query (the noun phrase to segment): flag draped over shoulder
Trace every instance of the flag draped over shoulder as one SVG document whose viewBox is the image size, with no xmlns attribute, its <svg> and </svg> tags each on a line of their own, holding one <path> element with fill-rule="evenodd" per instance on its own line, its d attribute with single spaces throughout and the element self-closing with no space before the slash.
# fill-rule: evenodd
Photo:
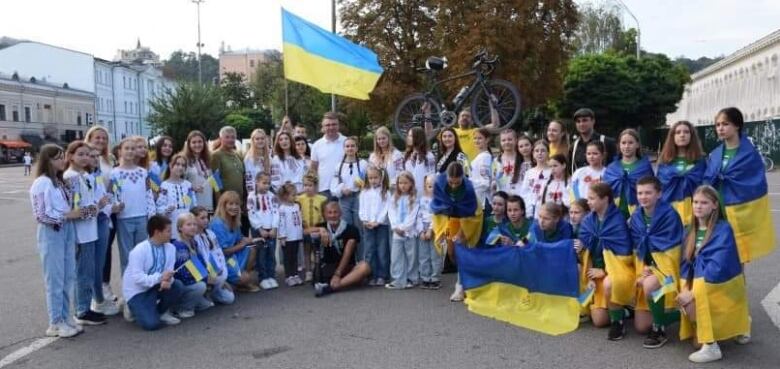
<svg viewBox="0 0 780 369">
<path fill-rule="evenodd" d="M 631 242 L 625 219 L 617 207 L 611 204 L 606 212 L 604 220 L 600 222 L 596 213 L 592 212 L 585 217 L 580 225 L 579 238 L 583 243 L 589 259 L 603 257 L 607 274 L 612 282 L 611 301 L 619 305 L 631 305 L 634 301 L 636 291 L 633 248 Z M 586 272 L 587 268 L 583 266 L 582 270 Z"/>
<path fill-rule="evenodd" d="M 658 165 L 657 178 L 662 182 L 662 200 L 670 204 L 678 213 L 684 225 L 690 224 L 692 217 L 692 196 L 696 188 L 702 184 L 706 167 L 706 159 L 699 159 L 689 170 L 681 171 L 672 163 L 663 163 Z"/>
<path fill-rule="evenodd" d="M 463 182 L 459 189 L 453 190 L 449 189 L 446 174 L 439 174 L 434 184 L 433 198 L 430 204 L 430 209 L 433 214 L 432 221 L 435 241 L 434 246 L 441 255 L 441 241 L 446 237 L 454 237 L 457 232 L 462 231 L 465 237 L 465 241 L 471 248 L 478 244 L 481 236 L 483 217 L 481 208 L 479 207 L 473 185 L 467 178 L 463 178 Z"/>
<path fill-rule="evenodd" d="M 665 281 L 667 277 L 671 278 L 676 292 L 679 279 L 680 252 L 683 239 L 684 229 L 679 216 L 671 206 L 664 202 L 658 202 L 651 219 L 649 227 L 645 224 L 643 208 L 639 208 L 634 212 L 629 220 L 629 228 L 635 251 L 635 269 L 637 278 L 642 273 L 649 254 L 654 264 L 651 269 L 661 284 Z M 636 309 L 645 310 L 649 308 L 643 291 L 637 291 Z M 671 294 L 665 301 L 665 309 L 675 309 L 675 294 Z"/>
<path fill-rule="evenodd" d="M 736 244 L 731 227 L 727 221 L 719 221 L 715 226 L 709 239 L 705 241 L 699 252 L 692 261 L 681 260 L 681 274 L 682 278 L 692 281 L 692 292 L 695 299 L 696 321 L 695 326 L 683 314 L 680 330 L 680 339 L 690 338 L 695 331 L 698 342 L 711 342 L 725 340 L 749 332 L 749 321 L 745 280 L 739 258 Z"/>
<path fill-rule="evenodd" d="M 457 245 L 456 257 L 462 285 L 466 291 L 466 304 L 471 312 L 551 335 L 565 334 L 576 329 L 579 323 L 578 281 L 577 261 L 571 240 L 554 243 L 531 243 L 525 247 L 466 248 L 462 245 Z"/>
<path fill-rule="evenodd" d="M 368 99 L 383 71 L 378 62 L 378 57 L 372 50 L 353 43 L 345 38 L 330 32 L 287 11 L 282 8 L 283 60 L 285 78 L 314 87 L 325 93 L 331 93 L 362 100 Z"/>
<path fill-rule="evenodd" d="M 750 141 L 743 135 L 736 155 L 730 159 L 726 167 L 722 168 L 724 145 L 720 145 L 710 154 L 703 182 L 710 184 L 717 189 L 721 195 L 726 217 L 733 228 L 741 262 L 746 263 L 758 259 L 772 252 L 775 247 L 775 232 L 771 217 L 767 182 L 763 162 L 758 152 Z"/>
<path fill-rule="evenodd" d="M 554 233 L 550 234 L 542 230 L 538 220 L 534 221 L 530 228 L 528 238 L 530 242 L 555 242 L 573 238 L 573 228 L 569 223 L 562 219 L 556 224 L 556 228 Z"/>
<path fill-rule="evenodd" d="M 646 157 L 642 157 L 636 162 L 633 170 L 626 172 L 623 168 L 620 160 L 616 160 L 609 164 L 606 168 L 601 182 L 607 183 L 612 189 L 615 198 L 616 206 L 620 206 L 619 202 L 622 201 L 621 196 L 625 192 L 627 202 L 630 210 L 638 204 L 636 193 L 636 184 L 639 179 L 645 176 L 654 176 L 652 167 L 649 161 Z"/>
</svg>

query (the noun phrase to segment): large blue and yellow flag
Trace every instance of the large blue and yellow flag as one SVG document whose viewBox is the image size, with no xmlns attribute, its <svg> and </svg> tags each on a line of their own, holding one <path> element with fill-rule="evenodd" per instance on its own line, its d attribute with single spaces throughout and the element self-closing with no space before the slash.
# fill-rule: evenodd
<svg viewBox="0 0 780 369">
<path fill-rule="evenodd" d="M 723 164 L 724 145 L 720 145 L 710 154 L 703 182 L 710 184 L 719 191 L 726 218 L 733 229 L 741 262 L 746 263 L 758 259 L 772 252 L 775 248 L 775 232 L 770 211 L 768 188 L 763 162 L 759 153 L 749 140 L 743 136 L 735 156 L 729 160 L 724 169 Z"/>
<path fill-rule="evenodd" d="M 692 196 L 696 188 L 702 184 L 706 166 L 706 160 L 702 158 L 689 166 L 685 167 L 679 167 L 674 163 L 659 163 L 656 177 L 662 182 L 662 195 L 661 199 L 671 205 L 679 214 L 684 226 L 689 225 L 692 221 Z"/>
<path fill-rule="evenodd" d="M 579 294 L 577 260 L 571 239 L 555 243 L 531 243 L 524 247 L 467 248 L 462 245 L 457 245 L 456 257 L 460 275 L 460 280 L 466 292 L 465 302 L 471 312 L 551 335 L 559 335 L 573 331 L 578 327 L 580 306 L 578 299 Z"/>
<path fill-rule="evenodd" d="M 675 210 L 668 204 L 662 201 L 657 203 L 648 226 L 646 223 L 644 210 L 640 207 L 634 212 L 629 220 L 629 228 L 635 252 L 635 271 L 637 279 L 643 272 L 644 267 L 648 266 L 661 283 L 671 278 L 671 287 L 665 284 L 662 286 L 676 291 L 679 280 L 679 270 L 681 250 L 681 245 L 683 241 L 684 228 L 679 216 Z M 644 291 L 638 286 L 635 308 L 639 310 L 648 310 L 648 306 Z M 674 310 L 676 304 L 673 293 L 664 303 L 667 310 Z"/>
<path fill-rule="evenodd" d="M 681 263 L 681 276 L 683 281 L 693 293 L 695 301 L 696 320 L 695 325 L 683 314 L 680 328 L 680 339 L 691 338 L 695 330 L 697 341 L 702 342 L 711 342 L 725 340 L 740 335 L 749 333 L 749 321 L 746 288 L 733 231 L 728 222 L 721 220 L 715 226 L 709 238 L 705 240 L 699 251 L 690 262 L 684 258 Z"/>
<path fill-rule="evenodd" d="M 602 262 L 612 284 L 610 294 L 611 302 L 620 305 L 632 305 L 635 299 L 636 291 L 636 281 L 634 265 L 634 253 L 626 222 L 617 206 L 610 204 L 606 212 L 603 220 L 599 220 L 598 215 L 593 211 L 585 217 L 580 225 L 579 238 L 584 243 L 584 260 L 593 260 L 593 267 L 601 268 Z M 585 264 L 582 269 L 581 280 L 583 286 L 587 284 L 587 278 L 586 273 L 589 266 Z M 595 300 L 600 299 L 600 294 Z"/>
<path fill-rule="evenodd" d="M 621 209 L 628 209 L 628 213 L 624 214 L 628 217 L 638 203 L 636 191 L 636 184 L 639 179 L 646 176 L 654 176 L 653 170 L 649 160 L 645 157 L 640 157 L 634 164 L 633 169 L 628 172 L 623 168 L 622 163 L 620 159 L 614 161 L 607 166 L 605 170 L 601 181 L 608 184 L 612 189 L 615 199 L 615 204 Z M 622 204 L 623 198 L 628 203 Z"/>
<path fill-rule="evenodd" d="M 430 207 L 433 214 L 432 223 L 434 234 L 434 246 L 439 254 L 443 253 L 442 246 L 448 238 L 454 237 L 457 233 L 462 231 L 466 242 L 471 247 L 475 247 L 479 243 L 482 229 L 483 217 L 482 209 L 478 204 L 472 182 L 465 177 L 461 186 L 455 190 L 449 187 L 446 174 L 442 173 L 438 175 L 434 184 L 433 200 L 431 202 Z"/>
<path fill-rule="evenodd" d="M 283 58 L 285 78 L 314 87 L 325 93 L 331 93 L 362 100 L 370 99 L 368 95 L 374 88 L 383 71 L 378 62 L 377 56 L 372 50 L 356 44 L 303 19 L 282 8 L 283 40 Z"/>
</svg>

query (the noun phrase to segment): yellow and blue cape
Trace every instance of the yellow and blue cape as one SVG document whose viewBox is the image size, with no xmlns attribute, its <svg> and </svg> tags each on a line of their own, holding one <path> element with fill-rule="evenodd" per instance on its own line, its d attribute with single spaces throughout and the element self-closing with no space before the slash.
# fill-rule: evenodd
<svg viewBox="0 0 780 369">
<path fill-rule="evenodd" d="M 724 144 L 720 145 L 710 154 L 703 182 L 710 184 L 719 191 L 726 218 L 733 229 L 741 262 L 746 263 L 758 259 L 771 253 L 775 248 L 775 232 L 770 211 L 768 188 L 763 162 L 758 152 L 750 141 L 743 135 L 736 154 L 723 169 L 722 166 Z"/>
<path fill-rule="evenodd" d="M 618 305 L 633 305 L 636 293 L 636 284 L 633 249 L 625 219 L 618 208 L 610 203 L 603 222 L 598 220 L 598 216 L 594 211 L 587 215 L 580 224 L 579 233 L 579 239 L 584 243 L 583 260 L 590 260 L 602 255 L 604 260 L 606 273 L 612 282 L 611 297 L 611 302 Z M 580 280 L 583 291 L 588 282 L 587 273 L 588 265 L 583 265 Z M 599 292 L 597 288 L 595 300 L 599 301 Z"/>
<path fill-rule="evenodd" d="M 668 204 L 660 200 L 656 206 L 648 228 L 644 219 L 644 209 L 640 207 L 632 214 L 629 220 L 629 228 L 635 252 L 635 261 L 636 279 L 640 276 L 645 266 L 645 261 L 650 260 L 649 255 L 654 263 L 650 268 L 662 284 L 668 276 L 672 278 L 674 286 L 678 286 L 680 276 L 679 271 L 681 249 L 684 233 L 684 228 L 678 213 Z M 637 287 L 636 310 L 649 310 L 644 291 L 641 287 Z M 671 293 L 665 300 L 665 310 L 676 310 L 675 293 Z"/>
<path fill-rule="evenodd" d="M 625 196 L 630 214 L 632 213 L 638 203 L 636 192 L 636 184 L 639 179 L 646 176 L 654 176 L 653 170 L 649 160 L 645 157 L 640 157 L 637 161 L 633 170 L 626 172 L 623 168 L 620 159 L 615 160 L 607 166 L 601 181 L 608 184 L 612 189 L 615 199 L 615 205 L 620 208 L 623 196 Z"/>
<path fill-rule="evenodd" d="M 552 335 L 564 334 L 575 330 L 579 324 L 579 292 L 576 255 L 573 250 L 572 239 L 555 243 L 531 243 L 524 247 L 467 248 L 458 243 L 456 255 L 460 276 L 460 280 L 466 292 L 465 302 L 471 312 L 532 330 Z"/>
<path fill-rule="evenodd" d="M 683 258 L 681 262 L 681 276 L 685 279 L 684 283 L 689 286 L 694 296 L 696 316 L 695 325 L 683 313 L 680 329 L 680 340 L 692 337 L 695 330 L 697 341 L 706 343 L 729 339 L 749 332 L 749 319 L 745 281 L 732 228 L 727 221 L 721 220 L 715 226 L 709 238 L 705 240 L 697 255 L 690 261 Z"/>
<path fill-rule="evenodd" d="M 372 50 L 356 44 L 303 19 L 282 8 L 283 61 L 285 78 L 314 87 L 324 93 L 331 93 L 362 100 L 369 100 L 369 93 L 373 90 L 383 71 L 377 56 Z"/>
<path fill-rule="evenodd" d="M 673 163 L 662 163 L 658 165 L 657 178 L 662 182 L 662 193 L 661 200 L 671 205 L 679 214 L 684 226 L 690 225 L 693 219 L 692 204 L 692 196 L 697 187 L 702 184 L 706 167 L 706 160 L 703 158 L 694 163 L 693 167 L 687 170 L 680 171 Z"/>
<path fill-rule="evenodd" d="M 534 220 L 530 228 L 528 238 L 529 242 L 545 242 L 547 243 L 560 241 L 573 238 L 573 227 L 561 218 L 556 225 L 555 231 L 551 234 L 546 234 L 546 232 L 542 230 L 538 220 Z"/>
<path fill-rule="evenodd" d="M 446 174 L 438 174 L 434 185 L 433 198 L 430 204 L 430 209 L 433 214 L 432 219 L 435 240 L 434 245 L 437 251 L 442 254 L 442 240 L 456 235 L 461 229 L 465 236 L 466 245 L 473 247 L 478 245 L 481 234 L 483 218 L 482 211 L 478 204 L 473 185 L 469 179 L 464 178 L 461 187 L 452 191 L 449 187 Z"/>
</svg>

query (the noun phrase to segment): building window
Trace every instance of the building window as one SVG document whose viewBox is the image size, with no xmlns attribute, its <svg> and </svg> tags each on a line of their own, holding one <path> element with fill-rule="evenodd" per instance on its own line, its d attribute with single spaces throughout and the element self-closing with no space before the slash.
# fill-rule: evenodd
<svg viewBox="0 0 780 369">
<path fill-rule="evenodd" d="M 19 122 L 19 114 L 18 107 L 16 106 L 14 106 L 12 110 L 12 121 L 15 122 Z"/>
<path fill-rule="evenodd" d="M 254 68 L 255 66 L 255 61 L 256 60 L 252 59 L 250 61 L 250 68 Z"/>
<path fill-rule="evenodd" d="M 31 116 L 31 109 L 29 106 L 25 106 L 24 109 L 24 118 L 25 122 L 29 123 L 32 121 Z"/>
<path fill-rule="evenodd" d="M 127 88 L 127 83 L 126 78 L 127 77 L 123 76 L 123 87 L 126 88 Z"/>
<path fill-rule="evenodd" d="M 127 113 L 128 111 L 128 106 L 126 100 L 124 103 L 124 112 Z"/>
<path fill-rule="evenodd" d="M 82 125 L 82 117 L 81 112 L 77 112 L 76 119 L 77 126 L 78 125 Z"/>
<path fill-rule="evenodd" d="M 6 106 L 2 104 L 0 104 L 0 121 L 5 121 L 6 119 Z"/>
</svg>

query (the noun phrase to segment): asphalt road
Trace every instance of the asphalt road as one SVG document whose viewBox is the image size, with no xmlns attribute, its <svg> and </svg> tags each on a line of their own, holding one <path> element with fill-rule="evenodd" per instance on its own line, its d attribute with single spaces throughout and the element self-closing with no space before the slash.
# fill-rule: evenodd
<svg viewBox="0 0 780 369">
<path fill-rule="evenodd" d="M 86 332 L 72 339 L 60 339 L 9 364 L 8 368 L 337 368 L 557 368 L 694 368 L 686 359 L 692 348 L 676 339 L 676 326 L 670 329 L 673 339 L 659 351 L 642 349 L 643 337 L 630 330 L 626 339 L 619 342 L 606 341 L 606 331 L 586 324 L 577 331 L 560 337 L 543 335 L 469 313 L 463 304 L 448 302 L 454 277 L 448 274 L 442 290 L 389 291 L 382 288 L 366 288 L 315 300 L 309 287 L 286 288 L 240 296 L 235 305 L 216 307 L 182 323 L 156 332 L 145 332 L 115 316 L 106 326 L 86 328 Z M 41 271 L 27 191 L 32 178 L 22 176 L 22 168 L 0 168 L 0 352 L 0 367 L 7 356 L 40 341 L 47 326 Z M 745 347 L 730 343 L 721 344 L 725 360 L 705 366 L 709 368 L 780 368 L 780 331 L 772 322 L 760 302 L 780 281 L 780 251 L 770 256 L 749 265 L 747 271 L 751 313 L 753 320 L 753 342 Z M 775 226 L 780 225 L 780 173 L 769 174 Z M 114 291 L 120 291 L 117 275 L 114 279 Z"/>
</svg>

